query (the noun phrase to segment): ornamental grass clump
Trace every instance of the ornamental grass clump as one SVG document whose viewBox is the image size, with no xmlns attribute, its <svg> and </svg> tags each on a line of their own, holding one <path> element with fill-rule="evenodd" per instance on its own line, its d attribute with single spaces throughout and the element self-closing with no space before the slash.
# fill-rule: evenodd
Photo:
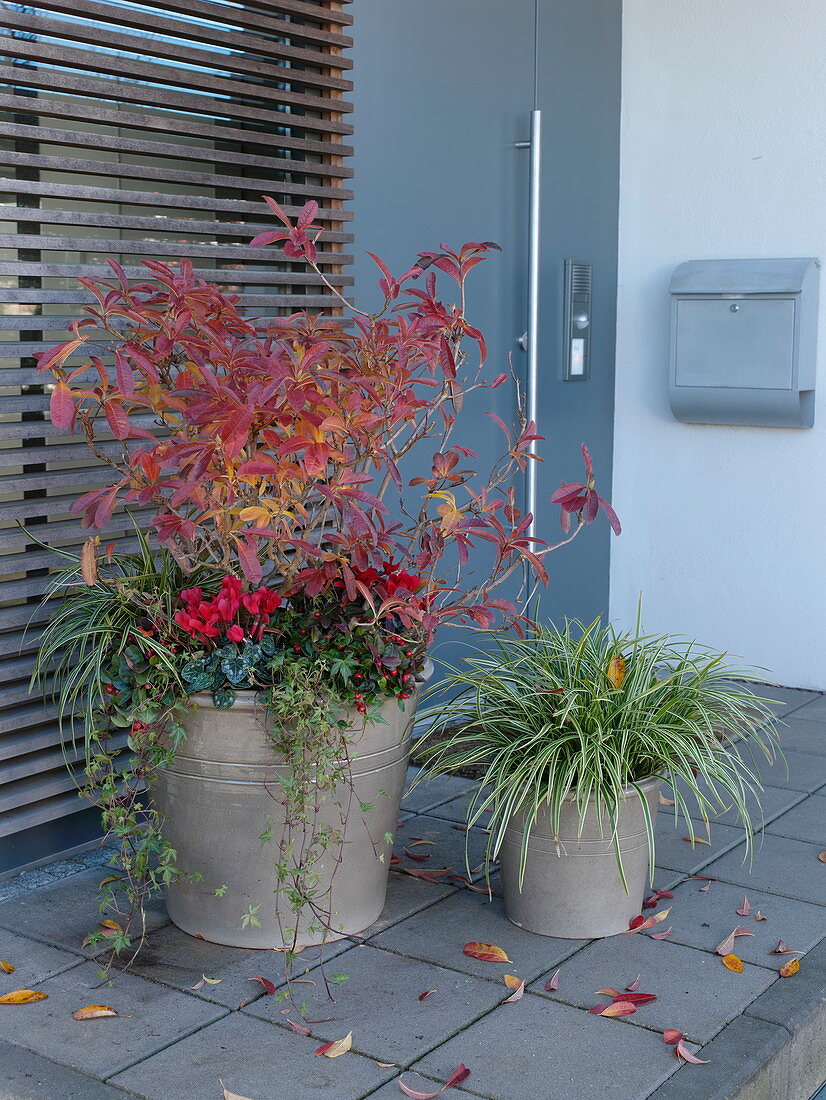
<svg viewBox="0 0 826 1100">
<path fill-rule="evenodd" d="M 518 814 L 526 815 L 520 866 L 521 887 L 532 826 L 540 809 L 547 807 L 553 832 L 558 834 L 564 801 L 574 801 L 582 828 L 590 803 L 607 826 L 622 868 L 618 831 L 621 810 L 626 799 L 640 799 L 645 817 L 652 871 L 654 859 L 654 824 L 641 783 L 657 776 L 671 784 L 675 818 L 688 820 L 692 802 L 704 821 L 732 805 L 742 822 L 749 847 L 753 832 L 751 816 L 762 785 L 753 767 L 754 752 L 774 761 L 778 739 L 769 724 L 772 717 L 769 701 L 732 682 L 754 674 L 725 664 L 725 655 L 662 635 L 620 634 L 611 626 L 567 620 L 561 628 L 538 624 L 523 638 L 498 638 L 492 652 L 474 654 L 448 672 L 449 701 L 424 713 L 428 728 L 416 751 L 424 767 L 419 779 L 469 768 L 482 777 L 468 812 L 469 825 L 483 823 L 489 831 L 488 858 L 497 858 L 510 821 Z"/>
</svg>

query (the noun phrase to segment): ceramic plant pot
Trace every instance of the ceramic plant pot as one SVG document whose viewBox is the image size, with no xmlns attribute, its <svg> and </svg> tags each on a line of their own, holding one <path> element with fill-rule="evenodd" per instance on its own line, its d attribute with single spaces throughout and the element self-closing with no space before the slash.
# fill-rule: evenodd
<svg viewBox="0 0 826 1100">
<path fill-rule="evenodd" d="M 519 887 L 520 854 L 524 832 L 524 816 L 516 814 L 509 823 L 499 856 L 506 914 L 513 923 L 529 931 L 548 936 L 579 939 L 607 937 L 627 930 L 630 920 L 641 912 L 649 874 L 649 846 L 643 808 L 634 789 L 626 789 L 627 797 L 620 814 L 619 839 L 628 890 L 623 886 L 607 819 L 600 825 L 593 802 L 589 804 L 581 833 L 578 808 L 571 798 L 563 803 L 558 836 L 554 836 L 547 807 L 541 809 L 531 830 L 524 878 L 521 891 Z M 638 784 L 647 802 L 652 822 L 656 822 L 660 779 L 655 777 Z"/>
<path fill-rule="evenodd" d="M 185 718 L 186 737 L 170 767 L 160 772 L 152 787 L 155 806 L 165 816 L 164 835 L 176 852 L 179 869 L 202 876 L 196 881 L 185 879 L 167 889 L 167 906 L 172 921 L 184 931 L 216 943 L 238 947 L 281 949 L 292 944 L 292 936 L 284 930 L 295 926 L 295 916 L 279 892 L 275 872 L 284 817 L 278 778 L 288 774 L 284 761 L 263 733 L 264 709 L 252 691 L 239 691 L 231 709 L 216 709 L 208 692 L 192 696 L 199 706 Z M 414 711 L 421 684 L 401 709 L 396 699 L 387 699 L 380 708 L 384 722 L 365 722 L 353 709 L 350 735 L 353 790 L 336 791 L 320 808 L 319 821 L 341 830 L 342 812 L 336 800 L 349 808 L 341 844 L 332 842 L 312 867 L 316 892 L 331 891 L 323 904 L 326 928 L 310 915 L 300 918 L 298 943 L 305 947 L 360 932 L 378 919 L 384 905 L 391 849 L 384 835 L 395 833 L 407 769 Z M 261 927 L 242 919 L 252 906 Z M 273 839 L 262 842 L 261 835 L 270 827 Z M 370 804 L 374 809 L 362 814 L 359 803 Z"/>
</svg>

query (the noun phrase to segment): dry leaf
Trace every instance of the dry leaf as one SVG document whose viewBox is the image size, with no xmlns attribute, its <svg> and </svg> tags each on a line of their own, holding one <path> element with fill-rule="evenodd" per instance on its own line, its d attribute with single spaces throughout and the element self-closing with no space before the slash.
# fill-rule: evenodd
<svg viewBox="0 0 826 1100">
<path fill-rule="evenodd" d="M 695 844 L 701 844 L 710 845 L 711 841 L 708 839 L 706 839 L 692 835 L 693 836 L 684 836 L 681 840 Z"/>
<path fill-rule="evenodd" d="M 819 852 L 818 857 L 819 861 L 823 863 L 826 863 L 826 850 Z"/>
<path fill-rule="evenodd" d="M 508 988 L 513 989 L 518 988 L 522 981 L 517 977 L 509 974 L 504 974 L 504 982 Z"/>
<path fill-rule="evenodd" d="M 639 973 L 634 980 L 630 984 L 625 987 L 628 992 L 635 992 L 639 987 L 641 976 Z"/>
<path fill-rule="evenodd" d="M 667 918 L 670 912 L 670 907 L 654 915 L 645 919 L 638 917 L 633 918 L 629 925 L 629 929 L 625 932 L 619 934 L 624 935 L 647 930 L 653 927 Z"/>
<path fill-rule="evenodd" d="M 271 995 L 275 993 L 276 988 L 273 982 L 259 975 L 255 975 L 248 980 L 250 981 L 258 981 L 262 986 L 266 994 Z"/>
<path fill-rule="evenodd" d="M 122 933 L 124 930 L 119 922 L 112 920 L 106 919 L 99 922 L 101 928 Z"/>
<path fill-rule="evenodd" d="M 465 944 L 463 948 L 463 954 L 481 961 L 494 962 L 509 962 L 511 961 L 503 950 L 496 945 L 473 941 Z"/>
<path fill-rule="evenodd" d="M 559 969 L 546 981 L 544 988 L 548 992 L 557 990 L 559 985 Z"/>
<path fill-rule="evenodd" d="M 86 541 L 82 548 L 80 557 L 81 573 L 84 583 L 90 586 L 96 583 L 98 574 L 97 565 L 97 547 L 100 542 L 100 536 L 93 536 Z"/>
<path fill-rule="evenodd" d="M 780 976 L 787 977 L 792 976 L 798 972 L 800 968 L 800 964 L 799 960 L 795 958 L 790 960 L 782 966 L 780 967 L 779 972 Z"/>
<path fill-rule="evenodd" d="M 764 921 L 768 919 L 759 911 L 755 914 L 754 920 L 755 918 L 755 921 Z"/>
<path fill-rule="evenodd" d="M 614 1002 L 627 1002 L 636 1005 L 642 1005 L 656 1001 L 658 995 L 649 993 L 629 992 L 618 994 L 614 997 Z"/>
<path fill-rule="evenodd" d="M 732 972 L 739 973 L 743 971 L 743 964 L 741 959 L 733 953 L 725 955 L 721 960 L 724 966 Z"/>
<path fill-rule="evenodd" d="M 523 997 L 525 990 L 525 985 L 524 981 L 520 981 L 512 994 L 501 1002 L 503 1004 L 518 1002 Z"/>
<path fill-rule="evenodd" d="M 352 1032 L 349 1032 L 343 1039 L 322 1044 L 315 1052 L 316 1055 L 322 1055 L 328 1058 L 335 1058 L 342 1055 L 351 1049 L 352 1043 Z"/>
<path fill-rule="evenodd" d="M 661 940 L 665 940 L 670 936 L 672 929 L 670 926 L 667 930 L 657 933 L 652 933 L 650 939 Z"/>
<path fill-rule="evenodd" d="M 588 1010 L 591 1014 L 609 1017 L 618 1017 L 632 1014 L 636 1012 L 636 1006 L 629 1001 L 619 1000 L 604 1006 L 600 1005 L 595 1006 Z"/>
<path fill-rule="evenodd" d="M 431 853 L 427 852 L 423 853 L 415 853 L 409 850 L 409 848 L 405 847 L 402 852 L 406 857 L 415 861 L 420 862 L 430 859 Z"/>
<path fill-rule="evenodd" d="M 99 884 L 99 889 L 113 882 L 121 881 L 121 876 L 117 875 L 109 875 L 102 880 Z"/>
<path fill-rule="evenodd" d="M 719 943 L 715 949 L 715 953 L 722 956 L 731 954 L 734 949 L 734 941 L 737 936 L 746 935 L 752 936 L 755 934 L 746 929 L 735 928 L 724 940 Z"/>
<path fill-rule="evenodd" d="M 436 992 L 438 990 L 434 989 L 430 989 L 422 993 L 418 996 L 418 1000 L 421 1002 L 423 1001 Z"/>
<path fill-rule="evenodd" d="M 250 1098 L 244 1097 L 238 1094 L 230 1092 L 225 1086 L 222 1080 L 219 1079 L 219 1083 L 223 1090 L 223 1100 L 250 1100 Z"/>
<path fill-rule="evenodd" d="M 0 997 L 0 1004 L 24 1004 L 44 1000 L 48 998 L 48 994 L 42 992 L 23 989 L 7 993 Z"/>
<path fill-rule="evenodd" d="M 676 1029 L 664 1029 L 663 1036 L 664 1042 L 670 1045 L 674 1045 L 686 1037 L 684 1034 Z"/>
<path fill-rule="evenodd" d="M 751 907 L 747 897 L 745 895 L 742 904 L 735 910 L 736 914 L 744 917 L 749 915 L 751 911 Z"/>
<path fill-rule="evenodd" d="M 195 991 L 200 990 L 205 984 L 214 985 L 220 984 L 223 979 L 214 979 L 208 978 L 203 974 L 202 977 L 194 986 L 188 988 Z"/>
<path fill-rule="evenodd" d="M 433 1100 L 446 1090 L 455 1086 L 463 1082 L 471 1073 L 464 1064 L 460 1064 L 447 1081 L 441 1088 L 436 1091 L 424 1091 L 414 1089 L 404 1083 L 401 1078 L 396 1079 L 402 1092 L 413 1100 Z"/>
<path fill-rule="evenodd" d="M 122 1015 L 109 1006 L 101 1005 L 90 1005 L 82 1008 L 73 1013 L 73 1019 L 79 1021 L 102 1017 L 121 1017 Z M 123 1018 L 132 1018 L 131 1015 Z"/>
<path fill-rule="evenodd" d="M 0 969 L 6 974 L 11 974 L 15 970 L 15 966 L 5 961 L 0 960 Z"/>
<path fill-rule="evenodd" d="M 305 1024 L 295 1022 L 291 1020 L 287 1019 L 287 1023 L 294 1032 L 303 1036 L 307 1036 L 311 1035 L 311 1028 Z"/>
<path fill-rule="evenodd" d="M 667 798 L 661 793 L 659 793 L 658 798 L 660 805 L 667 806 L 675 806 L 675 801 Z"/>
<path fill-rule="evenodd" d="M 376 1065 L 380 1068 L 392 1068 L 397 1065 L 394 1063 L 383 1063 L 376 1060 Z"/>
<path fill-rule="evenodd" d="M 675 1053 L 677 1057 L 695 1065 L 708 1064 L 708 1060 L 700 1060 L 686 1047 L 684 1040 L 680 1039 L 676 1044 Z"/>
<path fill-rule="evenodd" d="M 701 889 L 697 892 L 708 892 L 710 889 L 712 884 L 710 880 L 705 886 L 700 888 Z"/>
<path fill-rule="evenodd" d="M 612 987 L 606 987 L 596 991 L 597 995 L 607 995 L 613 997 L 617 997 L 621 996 L 617 990 Z"/>
<path fill-rule="evenodd" d="M 795 949 L 789 948 L 786 942 L 781 939 L 778 943 L 777 947 L 769 951 L 769 954 L 780 954 L 780 955 L 788 953 L 793 954 L 801 954 L 805 953 Z"/>
<path fill-rule="evenodd" d="M 626 673 L 626 661 L 620 656 L 615 656 L 610 661 L 607 674 L 609 680 L 614 688 L 618 689 L 622 686 Z"/>
</svg>

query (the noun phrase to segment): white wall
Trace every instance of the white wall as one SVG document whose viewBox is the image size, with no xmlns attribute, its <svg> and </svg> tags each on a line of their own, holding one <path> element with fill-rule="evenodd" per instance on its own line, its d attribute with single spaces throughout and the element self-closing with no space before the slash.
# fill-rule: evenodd
<svg viewBox="0 0 826 1100">
<path fill-rule="evenodd" d="M 817 406 L 813 430 L 686 425 L 672 419 L 667 400 L 668 280 L 678 262 L 703 258 L 826 256 L 826 1 L 808 0 L 624 0 L 624 24 L 614 502 L 626 529 L 612 547 L 611 615 L 620 622 L 632 622 L 638 591 L 644 590 L 645 625 L 652 630 L 690 635 L 768 669 L 779 684 L 826 689 L 826 302 L 821 301 Z"/>
</svg>

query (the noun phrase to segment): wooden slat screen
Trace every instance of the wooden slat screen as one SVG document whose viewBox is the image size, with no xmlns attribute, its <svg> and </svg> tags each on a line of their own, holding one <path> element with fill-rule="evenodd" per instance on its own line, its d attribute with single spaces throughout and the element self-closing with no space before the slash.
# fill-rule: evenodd
<svg viewBox="0 0 826 1100">
<path fill-rule="evenodd" d="M 84 808 L 64 766 L 53 710 L 46 701 L 31 697 L 27 687 L 39 630 L 49 611 L 38 606 L 56 559 L 27 538 L 18 521 L 50 545 L 78 547 L 83 537 L 67 510 L 75 495 L 95 486 L 96 471 L 84 443 L 63 437 L 48 420 L 48 387 L 35 370 L 34 354 L 67 337 L 66 325 L 91 298 L 77 284 L 78 274 L 108 273 L 103 260 L 114 255 L 130 275 L 141 276 L 140 259 L 191 260 L 202 275 L 243 297 L 245 308 L 256 316 L 335 307 L 325 287 L 300 264 L 286 262 L 277 250 L 247 248 L 252 235 L 272 226 L 260 196 L 270 192 L 293 214 L 310 198 L 318 200 L 325 231 L 321 265 L 333 286 L 349 286 L 348 177 L 350 91 L 346 0 L 118 0 L 44 0 L 35 4 L 4 3 L 0 14 L 0 488 L 0 838 L 40 826 Z M 123 516 L 112 523 L 107 536 L 130 538 Z"/>
</svg>

